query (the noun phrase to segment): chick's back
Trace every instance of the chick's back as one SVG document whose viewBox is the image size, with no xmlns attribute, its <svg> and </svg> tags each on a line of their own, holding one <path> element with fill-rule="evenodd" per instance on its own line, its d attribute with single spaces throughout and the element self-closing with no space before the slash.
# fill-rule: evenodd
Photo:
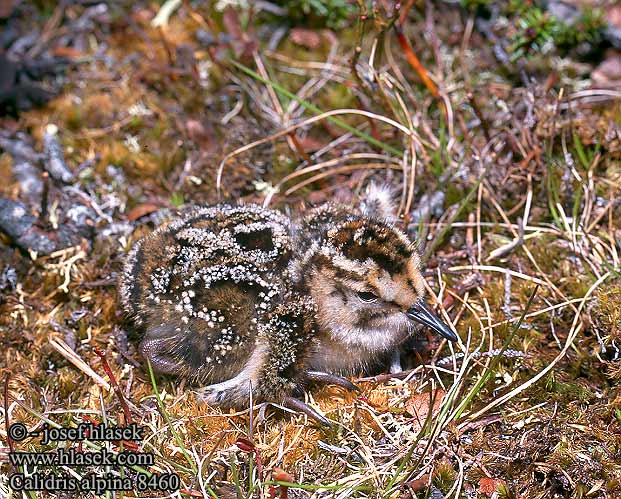
<svg viewBox="0 0 621 499">
<path fill-rule="evenodd" d="M 191 209 L 157 229 L 134 245 L 127 258 L 120 280 L 120 295 L 123 308 L 143 334 L 140 349 L 158 371 L 187 377 L 196 381 L 213 383 L 227 379 L 239 372 L 247 362 L 254 350 L 258 324 L 270 314 L 286 294 L 286 266 L 291 249 L 288 219 L 280 213 L 254 205 L 233 206 L 223 205 Z"/>
</svg>

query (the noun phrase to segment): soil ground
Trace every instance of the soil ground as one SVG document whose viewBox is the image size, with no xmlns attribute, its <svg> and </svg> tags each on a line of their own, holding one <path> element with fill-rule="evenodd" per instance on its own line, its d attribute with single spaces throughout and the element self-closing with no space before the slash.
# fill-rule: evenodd
<svg viewBox="0 0 621 499">
<path fill-rule="evenodd" d="M 2 24 L 16 33 L 9 51 L 31 61 L 49 58 L 65 68 L 36 83 L 55 95 L 47 103 L 0 118 L 0 196 L 23 204 L 53 251 L 35 251 L 5 226 L 17 223 L 7 215 L 0 236 L 0 372 L 3 381 L 0 457 L 12 450 L 50 451 L 66 443 L 43 445 L 36 439 L 10 441 L 7 424 L 22 421 L 32 432 L 46 423 L 73 426 L 85 421 L 140 424 L 148 434 L 138 449 L 156 456 L 151 473 L 177 472 L 180 491 L 159 497 L 385 497 L 621 498 L 621 86 L 621 57 L 603 33 L 619 19 L 613 2 L 568 3 L 569 15 L 579 15 L 572 29 L 554 24 L 549 11 L 528 2 L 404 2 L 399 12 L 390 0 L 359 6 L 333 0 L 328 20 L 318 11 L 286 10 L 287 2 L 254 8 L 243 2 L 181 2 L 166 15 L 170 3 L 18 2 Z M 421 244 L 431 301 L 462 337 L 455 349 L 424 334 L 403 353 L 405 376 L 360 373 L 361 394 L 355 396 L 333 387 L 314 387 L 307 400 L 335 423 L 333 431 L 319 428 L 304 417 L 263 405 L 240 413 L 226 413 L 199 403 L 185 381 L 148 374 L 118 305 L 116 278 L 129 247 L 179 206 L 224 201 L 258 202 L 293 212 L 332 199 L 353 203 L 371 180 L 392 184 L 400 200 L 401 226 Z M 50 171 L 49 125 L 53 125 L 71 180 L 59 180 Z M 8 489 L 8 476 L 17 470 L 3 459 L 0 497 L 20 497 Z M 77 497 L 71 493 L 36 492 L 26 497 Z M 140 492 L 127 492 L 116 497 L 148 497 Z M 82 206 L 85 220 L 69 211 Z"/>
</svg>

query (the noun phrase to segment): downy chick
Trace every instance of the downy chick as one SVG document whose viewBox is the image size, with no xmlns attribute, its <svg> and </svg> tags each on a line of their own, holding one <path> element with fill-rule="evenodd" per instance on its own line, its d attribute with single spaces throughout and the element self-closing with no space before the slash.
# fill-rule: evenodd
<svg viewBox="0 0 621 499">
<path fill-rule="evenodd" d="M 415 246 L 394 224 L 388 190 L 373 186 L 359 207 L 329 204 L 314 209 L 306 216 L 293 221 L 279 212 L 254 205 L 199 207 L 187 211 L 136 243 L 128 255 L 120 281 L 120 295 L 123 308 L 143 334 L 139 349 L 157 371 L 186 377 L 202 386 L 198 392 L 207 403 L 238 408 L 247 406 L 251 389 L 255 401 L 273 402 L 305 412 L 325 425 L 329 422 L 300 400 L 305 385 L 312 380 L 337 384 L 353 390 L 356 386 L 340 376 L 366 370 L 382 356 L 389 355 L 422 324 L 454 342 L 458 339 L 455 333 L 429 310 L 424 301 L 424 283 Z"/>
</svg>

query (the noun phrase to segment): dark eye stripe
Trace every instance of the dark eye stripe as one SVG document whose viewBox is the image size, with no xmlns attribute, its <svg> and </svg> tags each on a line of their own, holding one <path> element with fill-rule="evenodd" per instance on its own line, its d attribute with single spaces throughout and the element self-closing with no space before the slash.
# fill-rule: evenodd
<svg viewBox="0 0 621 499">
<path fill-rule="evenodd" d="M 358 296 L 361 301 L 366 302 L 374 302 L 378 300 L 378 298 L 375 294 L 368 292 L 357 292 Z"/>
</svg>

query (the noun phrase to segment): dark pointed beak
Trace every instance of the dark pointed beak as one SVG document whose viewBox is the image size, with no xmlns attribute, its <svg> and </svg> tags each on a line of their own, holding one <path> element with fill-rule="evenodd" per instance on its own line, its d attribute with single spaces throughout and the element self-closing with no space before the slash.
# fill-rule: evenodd
<svg viewBox="0 0 621 499">
<path fill-rule="evenodd" d="M 429 327 L 442 336 L 447 339 L 454 342 L 458 340 L 458 336 L 450 329 L 450 327 L 434 314 L 432 312 L 424 303 L 419 302 L 407 310 L 406 314 L 409 318 L 419 323 Z"/>
</svg>

